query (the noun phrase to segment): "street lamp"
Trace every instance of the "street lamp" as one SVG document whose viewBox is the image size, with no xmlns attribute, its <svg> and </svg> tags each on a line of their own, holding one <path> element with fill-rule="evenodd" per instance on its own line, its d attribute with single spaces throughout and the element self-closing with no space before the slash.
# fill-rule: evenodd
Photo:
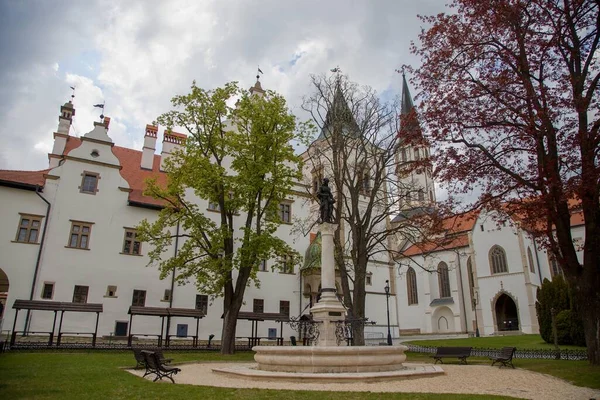
<svg viewBox="0 0 600 400">
<path fill-rule="evenodd" d="M 384 288 L 386 296 L 387 316 L 387 327 L 388 331 L 387 336 L 387 344 L 391 346 L 393 344 L 391 335 L 390 326 L 389 306 L 390 288 L 389 284 L 389 280 L 386 280 L 386 285 Z"/>
<path fill-rule="evenodd" d="M 480 334 L 478 326 L 477 313 L 476 307 L 478 303 L 477 297 L 478 293 L 476 291 L 473 300 L 473 305 L 475 316 L 476 330 L 475 335 L 476 337 L 480 337 Z"/>
</svg>

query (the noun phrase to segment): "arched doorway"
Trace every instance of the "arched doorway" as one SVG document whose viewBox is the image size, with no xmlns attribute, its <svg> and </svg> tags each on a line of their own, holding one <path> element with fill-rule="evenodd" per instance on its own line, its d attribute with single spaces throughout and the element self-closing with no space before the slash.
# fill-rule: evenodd
<svg viewBox="0 0 600 400">
<path fill-rule="evenodd" d="M 496 324 L 497 322 L 498 331 L 506 331 L 519 330 L 519 321 L 517 307 L 513 299 L 509 296 L 504 293 L 497 298 L 495 306 Z"/>
<path fill-rule="evenodd" d="M 0 268 L 0 330 L 2 329 L 3 321 L 6 308 L 7 304 L 6 305 L 8 295 L 9 285 L 9 281 L 7 276 L 5 272 Z"/>
</svg>

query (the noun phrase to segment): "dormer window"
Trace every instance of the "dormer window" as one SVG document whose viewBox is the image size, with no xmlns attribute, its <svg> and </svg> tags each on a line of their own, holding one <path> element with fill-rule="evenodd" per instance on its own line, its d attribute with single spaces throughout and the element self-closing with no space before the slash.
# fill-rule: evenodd
<svg viewBox="0 0 600 400">
<path fill-rule="evenodd" d="M 98 173 L 84 171 L 82 174 L 82 182 L 79 188 L 81 193 L 94 194 L 98 191 L 98 181 L 100 178 Z"/>
</svg>

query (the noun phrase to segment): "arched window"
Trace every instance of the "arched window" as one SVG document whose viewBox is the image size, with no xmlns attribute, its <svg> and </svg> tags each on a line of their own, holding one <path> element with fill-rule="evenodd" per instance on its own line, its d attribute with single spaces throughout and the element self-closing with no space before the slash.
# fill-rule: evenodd
<svg viewBox="0 0 600 400">
<path fill-rule="evenodd" d="M 424 197 L 425 198 L 423 189 L 419 189 L 418 194 L 418 200 L 420 201 L 424 201 Z"/>
<path fill-rule="evenodd" d="M 400 157 L 402 162 L 406 162 L 406 149 L 404 148 L 402 148 L 400 152 Z"/>
<path fill-rule="evenodd" d="M 563 275 L 562 269 L 561 268 L 558 262 L 556 257 L 552 254 L 550 253 L 548 256 L 549 260 L 551 276 L 552 278 L 555 276 L 559 275 Z"/>
<path fill-rule="evenodd" d="M 474 310 L 475 309 L 474 294 L 474 278 L 473 274 L 472 261 L 470 256 L 467 261 L 467 271 L 469 286 L 472 309 Z"/>
<path fill-rule="evenodd" d="M 416 274 L 413 268 L 409 266 L 407 273 L 407 287 L 408 305 L 418 304 L 418 294 L 417 287 Z"/>
<path fill-rule="evenodd" d="M 440 298 L 444 298 L 451 297 L 450 282 L 449 278 L 448 267 L 446 263 L 440 262 L 437 269 L 438 274 L 439 292 Z"/>
<path fill-rule="evenodd" d="M 504 273 L 508 272 L 505 250 L 504 252 L 503 248 L 495 244 L 490 250 L 489 255 L 489 260 L 491 268 L 491 273 L 493 274 Z"/>
<path fill-rule="evenodd" d="M 419 150 L 420 149 L 416 148 L 414 150 L 414 158 L 416 161 L 420 160 L 420 157 Z"/>
<path fill-rule="evenodd" d="M 429 197 L 431 202 L 434 202 L 433 193 L 434 192 L 430 190 L 429 193 Z"/>
<path fill-rule="evenodd" d="M 532 253 L 530 248 L 528 247 L 527 251 L 528 261 L 529 262 L 530 272 L 535 273 L 535 268 Z"/>
</svg>

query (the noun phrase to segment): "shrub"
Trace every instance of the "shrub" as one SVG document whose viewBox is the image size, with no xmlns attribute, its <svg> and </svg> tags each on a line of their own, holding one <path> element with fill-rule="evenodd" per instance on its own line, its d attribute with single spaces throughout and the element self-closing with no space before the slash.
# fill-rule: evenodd
<svg viewBox="0 0 600 400">
<path fill-rule="evenodd" d="M 552 315 L 551 311 L 554 307 L 556 321 L 558 345 L 572 345 L 585 346 L 585 339 L 582 320 L 576 309 L 572 308 L 573 301 L 570 289 L 565 280 L 561 276 L 557 276 L 551 281 L 545 278 L 542 287 L 537 290 L 536 310 L 540 329 L 540 334 L 547 343 L 554 343 L 554 339 L 552 329 Z"/>
</svg>

